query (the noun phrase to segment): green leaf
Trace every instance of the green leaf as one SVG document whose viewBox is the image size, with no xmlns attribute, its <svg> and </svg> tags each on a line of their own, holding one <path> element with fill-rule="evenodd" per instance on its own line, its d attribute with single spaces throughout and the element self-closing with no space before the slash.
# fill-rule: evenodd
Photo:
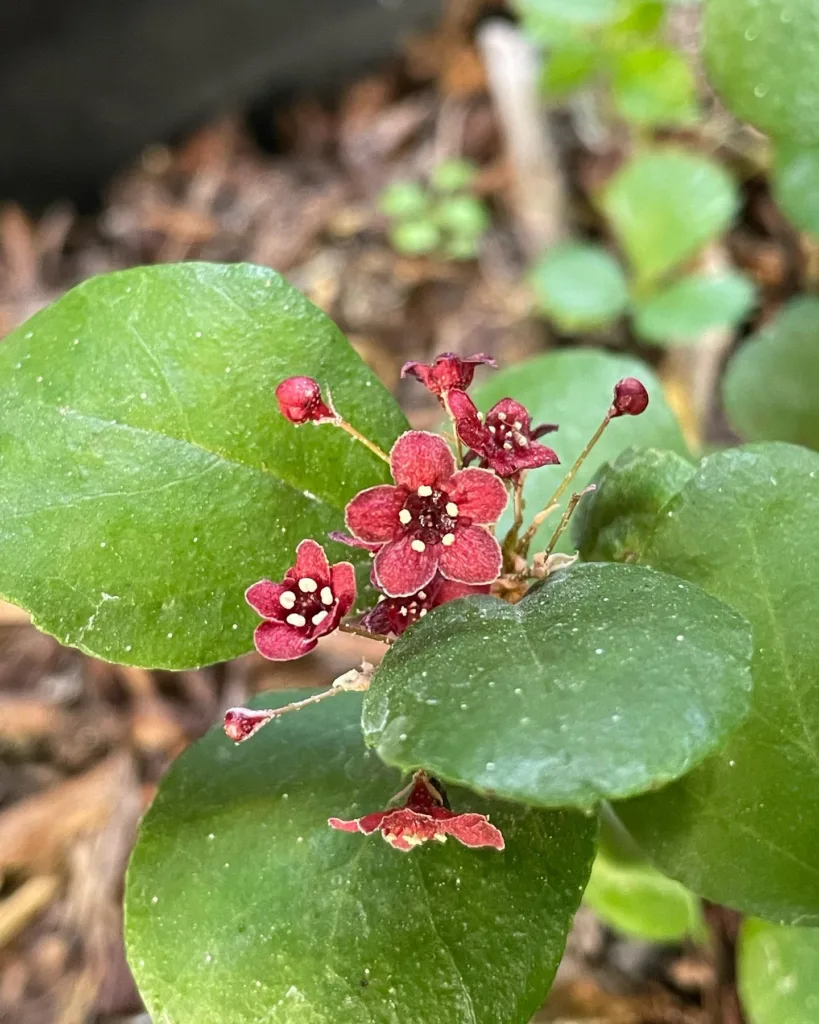
<svg viewBox="0 0 819 1024">
<path fill-rule="evenodd" d="M 399 220 L 421 218 L 427 212 L 430 202 L 428 195 L 421 185 L 416 182 L 395 182 L 384 191 L 379 198 L 378 204 L 380 211 L 389 217 Z"/>
<path fill-rule="evenodd" d="M 649 367 L 635 358 L 589 349 L 567 349 L 542 356 L 494 374 L 473 393 L 474 401 L 485 410 L 502 398 L 511 395 L 528 408 L 536 425 L 546 422 L 560 424 L 559 431 L 543 439 L 555 449 L 563 466 L 545 467 L 528 473 L 525 488 L 528 517 L 546 506 L 566 470 L 570 467 L 598 426 L 611 404 L 613 387 L 623 377 L 634 376 L 642 380 L 650 394 L 650 408 L 640 417 L 622 417 L 612 423 L 577 476 L 573 489 L 580 490 L 588 484 L 601 463 L 615 460 L 621 452 L 630 447 L 654 446 L 685 454 L 686 448 L 677 421 L 664 399 L 661 385 Z M 548 520 L 538 532 L 534 542 L 544 547 L 557 523 L 553 520 Z M 511 523 L 511 511 L 507 510 L 499 534 Z M 570 550 L 567 536 L 558 550 Z"/>
<path fill-rule="evenodd" d="M 666 942 L 679 941 L 689 936 L 699 939 L 705 938 L 705 926 L 699 899 L 682 885 L 659 872 L 638 852 L 628 848 L 604 818 L 599 850 L 583 900 L 605 924 L 624 934 L 649 942 Z"/>
<path fill-rule="evenodd" d="M 560 327 L 571 331 L 608 325 L 626 309 L 629 301 L 627 283 L 616 259 L 600 246 L 573 242 L 556 244 L 544 254 L 531 270 L 530 280 L 541 310 L 557 322 Z"/>
<path fill-rule="evenodd" d="M 542 90 L 547 97 L 560 98 L 586 84 L 592 77 L 596 69 L 600 51 L 592 42 L 581 39 L 576 42 L 568 43 L 556 49 L 544 57 L 541 67 L 541 76 L 540 81 Z"/>
<path fill-rule="evenodd" d="M 563 0 L 516 0 L 523 17 L 524 28 L 533 40 L 542 44 L 562 43 L 615 20 L 618 14 L 618 0 L 572 0 L 571 4 Z"/>
<path fill-rule="evenodd" d="M 653 526 L 659 512 L 671 498 L 679 492 L 696 469 L 691 463 L 673 452 L 654 449 L 634 449 L 626 451 L 612 463 L 602 466 L 593 480 L 597 490 L 583 497 L 572 520 L 572 538 L 582 558 L 588 561 L 630 562 L 635 560 L 642 546 L 646 532 Z"/>
<path fill-rule="evenodd" d="M 721 166 L 702 156 L 675 147 L 644 151 L 633 158 L 615 175 L 602 194 L 600 204 L 635 271 L 639 285 L 647 285 L 688 260 L 729 226 L 738 208 L 738 199 L 734 182 Z"/>
<path fill-rule="evenodd" d="M 602 800 L 654 789 L 685 773 L 715 749 L 744 718 L 749 703 L 751 640 L 748 624 L 726 606 L 673 577 L 630 565 L 585 564 L 555 574 L 514 606 L 490 597 L 459 600 L 442 606 L 404 634 L 386 655 L 364 700 L 364 737 L 384 761 L 406 770 L 424 765 L 437 777 L 485 793 L 540 806 L 593 808 Z"/>
<path fill-rule="evenodd" d="M 525 1024 L 544 998 L 563 951 L 566 936 L 587 879 L 594 850 L 595 823 L 577 814 L 537 812 L 453 789 L 447 792 L 454 809 L 486 812 L 505 835 L 506 851 L 465 849 L 453 839 L 401 853 L 380 839 L 330 830 L 328 816 L 349 818 L 385 808 L 404 782 L 365 750 L 360 735 L 360 696 L 348 694 L 302 713 L 285 716 L 239 748 L 214 729 L 174 764 L 143 824 L 127 877 L 126 936 L 130 963 L 153 1020 L 182 1024 L 250 1024 L 278 1020 L 346 1024 L 422 1021 L 426 1024 Z M 282 704 L 300 694 L 270 694 Z"/>
<path fill-rule="evenodd" d="M 33 317 L 0 345 L 0 595 L 30 610 L 38 627 L 93 655 L 128 664 L 182 668 L 230 658 L 250 650 L 256 615 L 244 603 L 244 588 L 266 574 L 276 578 L 292 563 L 295 546 L 305 536 L 319 538 L 342 525 L 344 503 L 360 488 L 385 480 L 388 467 L 342 432 L 329 426 L 296 428 L 279 415 L 274 396 L 275 385 L 290 374 L 308 374 L 331 386 L 339 409 L 363 432 L 387 448 L 406 425 L 400 410 L 330 320 L 276 274 L 262 267 L 189 263 L 135 269 L 91 279 Z M 349 550 L 335 545 L 333 556 L 349 558 Z M 344 473 L 327 472 L 342 464 Z"/>
<path fill-rule="evenodd" d="M 481 236 L 488 228 L 490 221 L 489 215 L 486 207 L 482 201 L 473 196 L 467 195 L 459 195 L 447 198 L 441 201 L 435 211 L 435 221 L 440 229 L 468 240 L 475 239 Z"/>
<path fill-rule="evenodd" d="M 754 286 L 748 277 L 738 272 L 727 271 L 718 275 L 704 274 L 687 276 L 636 305 L 635 328 L 643 340 L 663 345 L 683 344 L 695 341 L 706 331 L 714 328 L 734 326 L 746 316 L 755 303 L 756 295 Z"/>
<path fill-rule="evenodd" d="M 723 385 L 726 410 L 733 426 L 742 436 L 750 440 L 781 440 L 819 448 L 819 298 L 800 298 L 788 303 L 770 323 L 745 343 L 729 364 Z"/>
<path fill-rule="evenodd" d="M 390 230 L 390 239 L 394 247 L 398 252 L 408 255 L 427 255 L 435 251 L 441 243 L 441 235 L 437 226 L 430 220 L 418 220 L 398 223 Z"/>
<path fill-rule="evenodd" d="M 660 515 L 646 538 L 640 561 L 699 585 L 746 616 L 754 631 L 752 715 L 718 755 L 663 792 L 618 805 L 616 811 L 656 866 L 710 900 L 783 923 L 819 924 L 819 870 L 815 842 L 819 831 L 819 645 L 816 628 L 816 581 L 819 576 L 819 455 L 794 446 L 767 444 L 731 450 L 710 456 Z"/>
<path fill-rule="evenodd" d="M 778 205 L 796 227 L 819 237 L 819 147 L 808 148 L 798 143 L 780 141 L 775 147 L 772 183 L 774 196 Z"/>
<path fill-rule="evenodd" d="M 749 1024 L 815 1024 L 819 1013 L 819 928 L 786 927 L 748 918 L 741 926 L 737 965 L 739 993 Z"/>
<path fill-rule="evenodd" d="M 797 139 L 809 144 L 819 143 L 819 83 L 815 71 L 819 57 L 819 9 L 815 3 L 790 0 L 710 0 L 704 7 L 704 56 L 710 80 L 733 115 L 776 137 Z"/>
<path fill-rule="evenodd" d="M 452 159 L 444 162 L 436 166 L 432 171 L 430 177 L 430 183 L 437 191 L 446 193 L 459 191 L 468 188 L 474 181 L 479 170 L 471 161 L 459 159 Z"/>
<path fill-rule="evenodd" d="M 678 52 L 668 47 L 648 47 L 619 54 L 615 63 L 612 98 L 616 109 L 628 122 L 643 126 L 688 124 L 697 118 L 696 86 L 692 70 L 687 60 Z"/>
</svg>

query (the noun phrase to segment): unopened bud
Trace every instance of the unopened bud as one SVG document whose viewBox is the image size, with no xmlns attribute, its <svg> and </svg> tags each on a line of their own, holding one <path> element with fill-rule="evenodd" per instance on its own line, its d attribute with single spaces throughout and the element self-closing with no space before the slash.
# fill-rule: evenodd
<svg viewBox="0 0 819 1024">
<path fill-rule="evenodd" d="M 323 401 L 320 386 L 315 379 L 303 376 L 294 376 L 282 381 L 276 389 L 276 395 L 281 413 L 292 423 L 299 424 L 306 422 L 324 422 L 336 420 L 336 413 Z"/>
<path fill-rule="evenodd" d="M 223 724 L 224 731 L 229 738 L 237 743 L 247 740 L 257 732 L 276 715 L 275 711 L 266 710 L 258 711 L 240 707 L 235 707 L 228 710 L 225 714 Z"/>
<path fill-rule="evenodd" d="M 643 413 L 649 404 L 649 395 L 643 384 L 635 378 L 629 377 L 620 380 L 615 386 L 613 403 L 609 414 L 612 418 L 624 415 L 639 415 Z"/>
</svg>

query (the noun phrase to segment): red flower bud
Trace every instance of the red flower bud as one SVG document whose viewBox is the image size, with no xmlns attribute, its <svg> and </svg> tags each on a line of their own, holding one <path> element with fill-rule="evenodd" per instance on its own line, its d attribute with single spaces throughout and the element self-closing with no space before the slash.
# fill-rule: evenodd
<svg viewBox="0 0 819 1024">
<path fill-rule="evenodd" d="M 230 709 L 225 713 L 223 723 L 224 732 L 234 742 L 239 743 L 248 739 L 257 732 L 275 716 L 271 711 L 254 711 L 247 708 L 235 707 Z"/>
<path fill-rule="evenodd" d="M 292 423 L 299 424 L 306 422 L 326 422 L 333 421 L 337 418 L 334 410 L 323 401 L 319 384 L 313 378 L 302 376 L 294 376 L 282 381 L 276 389 L 276 395 L 281 413 Z"/>
<path fill-rule="evenodd" d="M 641 415 L 649 405 L 649 395 L 643 384 L 635 378 L 629 377 L 621 380 L 614 387 L 614 400 L 609 415 L 613 418 L 624 415 Z"/>
</svg>

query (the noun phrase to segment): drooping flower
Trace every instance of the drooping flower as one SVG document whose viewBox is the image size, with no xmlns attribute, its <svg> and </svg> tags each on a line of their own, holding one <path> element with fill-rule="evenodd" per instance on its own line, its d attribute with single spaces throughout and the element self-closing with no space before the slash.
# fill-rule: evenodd
<svg viewBox="0 0 819 1024">
<path fill-rule="evenodd" d="M 535 442 L 542 436 L 558 429 L 556 425 L 546 423 L 532 430 L 530 415 L 524 406 L 510 398 L 504 398 L 491 408 L 482 421 L 470 398 L 461 392 L 450 395 L 450 409 L 455 419 L 458 436 L 469 448 L 473 458 L 480 458 L 481 466 L 490 468 L 503 478 L 514 477 L 522 471 L 560 463 L 557 455 L 551 448 Z"/>
<path fill-rule="evenodd" d="M 275 392 L 280 411 L 290 422 L 298 425 L 305 422 L 335 422 L 338 417 L 332 407 L 323 401 L 320 385 L 312 378 L 304 376 L 294 376 L 281 381 Z"/>
<path fill-rule="evenodd" d="M 450 581 L 480 586 L 492 583 L 500 575 L 502 560 L 500 545 L 485 527 L 498 521 L 508 499 L 502 480 L 484 469 L 472 468 L 456 472 L 453 455 L 442 437 L 422 431 L 408 431 L 397 440 L 389 456 L 395 485 L 381 485 L 359 492 L 346 507 L 346 525 L 357 540 L 380 545 L 373 563 L 374 580 L 387 597 L 410 596 L 426 588 L 438 571 Z"/>
<path fill-rule="evenodd" d="M 472 595 L 489 593 L 489 585 L 477 586 L 447 580 L 438 573 L 426 587 L 417 593 L 404 597 L 384 598 L 362 618 L 361 625 L 372 632 L 387 635 L 391 633 L 397 636 L 402 634 L 408 627 L 424 617 L 432 609 L 455 599 Z"/>
<path fill-rule="evenodd" d="M 494 358 L 482 353 L 462 358 L 452 353 L 442 353 L 436 357 L 432 365 L 414 361 L 405 362 L 401 372 L 401 377 L 413 376 L 441 400 L 451 391 L 464 391 L 471 385 L 476 366 L 483 364 L 497 369 L 497 364 Z"/>
<path fill-rule="evenodd" d="M 351 563 L 343 562 L 330 566 L 323 548 L 313 540 L 307 539 L 298 544 L 296 565 L 288 570 L 281 584 L 262 579 L 246 591 L 246 600 L 265 620 L 255 630 L 254 643 L 260 654 L 271 660 L 290 660 L 303 656 L 315 647 L 319 638 L 333 631 L 352 607 L 356 596 L 355 574 Z"/>
<path fill-rule="evenodd" d="M 641 415 L 649 405 L 649 396 L 645 387 L 638 379 L 630 377 L 621 380 L 615 385 L 613 403 L 608 416 L 612 418 L 624 415 Z"/>
<path fill-rule="evenodd" d="M 384 839 L 396 849 L 407 852 L 431 839 L 443 842 L 451 835 L 468 848 L 489 847 L 502 851 L 505 845 L 502 833 L 484 815 L 472 812 L 457 814 L 446 807 L 441 793 L 434 781 L 423 772 L 419 772 L 414 776 L 406 803 L 395 809 L 375 812 L 353 820 L 330 818 L 327 823 L 334 829 L 349 832 L 360 832 L 367 835 L 379 830 Z"/>
</svg>

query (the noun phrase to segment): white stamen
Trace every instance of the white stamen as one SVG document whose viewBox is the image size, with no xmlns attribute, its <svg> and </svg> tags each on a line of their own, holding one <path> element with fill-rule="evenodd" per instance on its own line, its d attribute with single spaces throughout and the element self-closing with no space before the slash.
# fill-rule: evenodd
<svg viewBox="0 0 819 1024">
<path fill-rule="evenodd" d="M 406 606 L 402 606 L 399 610 L 401 615 L 405 616 L 408 614 L 408 610 Z"/>
<path fill-rule="evenodd" d="M 483 421 L 486 415 L 482 412 L 478 412 L 477 416 L 480 421 Z"/>
<path fill-rule="evenodd" d="M 451 517 L 457 517 L 459 510 L 457 504 L 453 502 L 449 502 L 446 506 L 446 510 L 447 514 Z"/>
<path fill-rule="evenodd" d="M 294 613 L 287 616 L 286 622 L 292 626 L 297 627 L 302 627 L 306 625 L 306 621 L 305 617 L 297 613 Z"/>
<path fill-rule="evenodd" d="M 448 547 L 453 545 L 455 541 L 455 537 L 454 533 L 449 533 L 444 535 L 441 542 L 443 545 Z"/>
<path fill-rule="evenodd" d="M 513 445 L 509 442 L 505 442 L 503 445 L 503 449 L 509 451 L 507 450 L 512 450 Z"/>
<path fill-rule="evenodd" d="M 402 524 L 406 525 L 411 522 L 412 516 L 408 509 L 402 509 L 399 513 L 399 519 Z"/>
<path fill-rule="evenodd" d="M 518 431 L 521 430 L 522 425 L 520 421 L 515 421 L 514 425 L 513 423 L 513 428 Z"/>
<path fill-rule="evenodd" d="M 417 492 L 419 496 L 423 497 L 427 497 L 432 495 L 433 491 L 431 486 L 427 485 L 423 485 L 418 487 Z"/>
<path fill-rule="evenodd" d="M 311 621 L 313 625 L 318 626 L 327 618 L 329 613 L 325 610 L 321 610 L 312 617 Z"/>
<path fill-rule="evenodd" d="M 419 553 L 425 552 L 426 544 L 422 540 L 418 539 L 414 539 L 411 543 L 411 549 Z"/>
<path fill-rule="evenodd" d="M 503 422 L 504 421 L 506 420 L 506 413 L 504 412 L 499 412 L 497 415 L 499 420 Z"/>
<path fill-rule="evenodd" d="M 299 589 L 304 593 L 314 593 L 318 588 L 318 584 L 312 578 L 307 577 L 299 579 L 298 583 Z"/>
<path fill-rule="evenodd" d="M 420 610 L 419 614 L 419 618 L 422 618 L 427 615 L 428 609 L 424 608 Z"/>
<path fill-rule="evenodd" d="M 296 602 L 296 596 L 293 592 L 287 591 L 281 594 L 279 598 L 280 604 L 286 609 L 292 609 Z"/>
<path fill-rule="evenodd" d="M 425 600 L 426 598 L 426 592 L 424 591 L 419 591 L 418 596 L 421 600 Z"/>
<path fill-rule="evenodd" d="M 496 427 L 493 425 L 489 425 L 488 428 L 489 432 L 493 434 L 496 432 Z"/>
<path fill-rule="evenodd" d="M 334 601 L 334 597 L 330 587 L 326 586 L 321 589 L 320 598 L 323 604 L 327 605 L 331 605 Z"/>
<path fill-rule="evenodd" d="M 524 435 L 520 434 L 515 436 L 515 439 L 519 445 L 524 447 L 528 445 L 529 441 Z"/>
</svg>

